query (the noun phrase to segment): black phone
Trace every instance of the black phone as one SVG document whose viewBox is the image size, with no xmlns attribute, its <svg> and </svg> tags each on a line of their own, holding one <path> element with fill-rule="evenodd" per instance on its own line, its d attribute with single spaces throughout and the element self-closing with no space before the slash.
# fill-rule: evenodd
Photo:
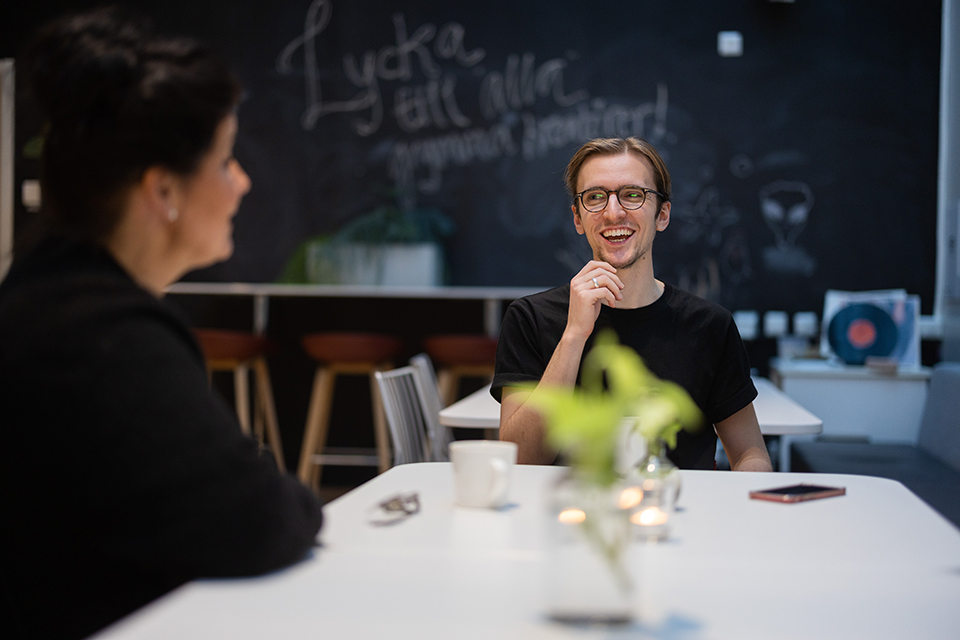
<svg viewBox="0 0 960 640">
<path fill-rule="evenodd" d="M 845 488 L 806 484 L 793 485 L 758 491 L 750 491 L 749 498 L 781 502 L 792 503 L 822 498 L 845 495 Z"/>
</svg>

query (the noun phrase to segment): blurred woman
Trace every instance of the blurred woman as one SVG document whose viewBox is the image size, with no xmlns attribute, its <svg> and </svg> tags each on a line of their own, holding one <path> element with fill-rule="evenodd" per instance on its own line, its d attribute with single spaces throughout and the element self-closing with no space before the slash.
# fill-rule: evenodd
<svg viewBox="0 0 960 640">
<path fill-rule="evenodd" d="M 200 577 L 243 576 L 271 571 L 301 559 L 312 546 L 321 523 L 321 508 L 312 493 L 258 454 L 256 442 L 242 435 L 234 415 L 209 387 L 202 355 L 183 318 L 161 300 L 163 289 L 188 271 L 228 258 L 232 252 L 232 219 L 251 182 L 233 155 L 240 87 L 223 63 L 194 41 L 160 37 L 112 9 L 57 20 L 39 31 L 19 65 L 46 120 L 41 181 L 48 229 L 30 251 L 19 256 L 0 289 L 0 435 L 4 460 L 0 467 L 0 626 L 2 637 L 80 638 L 90 634 L 188 580 Z"/>
</svg>

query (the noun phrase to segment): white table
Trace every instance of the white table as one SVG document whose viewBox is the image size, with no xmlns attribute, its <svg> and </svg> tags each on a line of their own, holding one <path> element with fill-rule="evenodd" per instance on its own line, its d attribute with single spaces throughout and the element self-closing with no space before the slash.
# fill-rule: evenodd
<svg viewBox="0 0 960 640">
<path fill-rule="evenodd" d="M 820 433 L 823 421 L 795 402 L 766 378 L 753 378 L 758 394 L 754 405 L 763 435 L 781 435 L 814 434 Z M 440 411 L 440 423 L 452 427 L 499 429 L 500 406 L 490 394 L 490 389 L 488 385 Z"/>
<path fill-rule="evenodd" d="M 563 469 L 556 467 L 518 466 L 514 470 L 509 509 L 494 511 L 457 508 L 453 503 L 451 466 L 446 462 L 397 466 L 326 506 L 321 548 L 311 558 L 287 570 L 260 578 L 193 582 L 127 618 L 98 636 L 101 640 L 306 638 L 493 639 L 600 638 L 763 639 L 956 639 L 960 625 L 960 532 L 896 481 L 862 476 L 682 471 L 681 511 L 674 515 L 669 542 L 632 548 L 627 560 L 638 586 L 634 605 L 637 621 L 623 630 L 572 629 L 544 619 L 543 491 Z M 799 481 L 846 486 L 847 496 L 789 505 L 747 499 L 748 491 Z M 418 491 L 422 511 L 396 526 L 373 527 L 366 523 L 366 508 L 398 492 Z"/>
</svg>

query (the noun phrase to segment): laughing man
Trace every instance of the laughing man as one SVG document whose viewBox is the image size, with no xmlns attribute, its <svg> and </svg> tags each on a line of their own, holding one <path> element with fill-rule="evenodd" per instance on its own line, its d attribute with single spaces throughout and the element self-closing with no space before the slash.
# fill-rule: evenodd
<svg viewBox="0 0 960 640">
<path fill-rule="evenodd" d="M 757 392 L 751 380 L 748 358 L 731 315 L 726 310 L 654 278 L 652 247 L 656 234 L 666 229 L 670 220 L 670 175 L 662 159 L 650 144 L 637 138 L 592 140 L 579 149 L 570 161 L 564 177 L 572 200 L 573 221 L 578 233 L 586 237 L 594 256 L 568 284 L 515 301 L 508 309 L 502 324 L 492 393 L 501 403 L 500 438 L 519 444 L 519 463 L 551 464 L 558 455 L 544 441 L 545 424 L 539 414 L 525 403 L 528 395 L 518 392 L 517 385 L 532 382 L 542 386 L 572 386 L 577 383 L 582 358 L 601 329 L 613 327 L 622 343 L 635 349 L 656 376 L 678 383 L 687 390 L 712 427 L 681 433 L 669 457 L 681 468 L 714 469 L 717 435 L 735 471 L 772 471 L 753 405 Z"/>
</svg>

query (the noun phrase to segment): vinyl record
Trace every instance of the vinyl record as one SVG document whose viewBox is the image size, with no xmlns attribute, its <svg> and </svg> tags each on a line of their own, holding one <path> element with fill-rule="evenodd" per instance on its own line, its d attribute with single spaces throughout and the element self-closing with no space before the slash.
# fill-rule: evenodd
<svg viewBox="0 0 960 640">
<path fill-rule="evenodd" d="M 837 312 L 831 320 L 828 327 L 828 341 L 833 350 L 846 364 L 863 364 L 868 356 L 886 357 L 893 353 L 898 343 L 898 328 L 889 313 L 874 304 L 859 303 L 850 305 Z"/>
</svg>

